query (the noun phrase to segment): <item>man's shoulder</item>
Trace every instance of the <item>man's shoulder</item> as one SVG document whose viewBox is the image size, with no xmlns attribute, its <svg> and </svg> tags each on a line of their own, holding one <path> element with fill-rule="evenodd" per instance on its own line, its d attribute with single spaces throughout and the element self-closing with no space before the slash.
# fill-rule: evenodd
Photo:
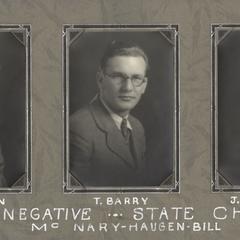
<svg viewBox="0 0 240 240">
<path fill-rule="evenodd" d="M 70 115 L 70 122 L 80 121 L 84 121 L 86 118 L 90 118 L 91 116 L 90 109 L 89 105 L 85 105 L 85 106 L 80 108 L 74 112 L 74 113 Z"/>
<path fill-rule="evenodd" d="M 88 126 L 91 127 L 94 123 L 94 121 L 90 110 L 90 106 L 88 105 L 85 106 L 79 109 L 72 114 L 69 119 L 70 126 L 70 130 L 73 131 L 81 131 L 88 128 Z"/>
</svg>

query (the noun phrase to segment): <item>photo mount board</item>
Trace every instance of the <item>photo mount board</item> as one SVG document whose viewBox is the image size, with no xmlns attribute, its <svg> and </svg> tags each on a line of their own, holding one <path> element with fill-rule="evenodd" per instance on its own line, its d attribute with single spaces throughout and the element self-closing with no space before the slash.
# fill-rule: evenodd
<svg viewBox="0 0 240 240">
<path fill-rule="evenodd" d="M 79 25 L 69 24 L 63 26 L 63 90 L 64 102 L 63 110 L 64 124 L 63 128 L 64 134 L 64 176 L 63 187 L 65 193 L 94 192 L 117 192 L 121 191 L 132 192 L 179 192 L 179 75 L 178 71 L 179 59 L 179 46 L 178 25 L 172 25 Z M 69 172 L 70 153 L 69 144 L 69 115 L 89 102 L 96 93 L 97 90 L 95 76 L 101 56 L 108 42 L 116 39 L 124 41 L 128 40 L 139 42 L 145 47 L 150 55 L 150 69 L 148 86 L 145 95 L 136 108 L 135 113 L 144 125 L 146 136 L 147 147 L 149 147 L 147 162 L 150 162 L 151 167 L 151 176 L 146 184 L 139 186 L 99 186 L 85 186 L 75 177 Z M 152 122 L 147 121 L 150 118 L 145 116 L 153 113 Z M 157 127 L 153 128 L 154 119 L 156 123 Z M 159 127 L 162 122 L 163 128 Z M 92 55 L 88 52 L 95 52 Z M 92 62 L 91 58 L 96 58 Z M 138 39 L 143 39 L 142 42 Z M 149 111 L 145 109 L 153 110 Z"/>
</svg>

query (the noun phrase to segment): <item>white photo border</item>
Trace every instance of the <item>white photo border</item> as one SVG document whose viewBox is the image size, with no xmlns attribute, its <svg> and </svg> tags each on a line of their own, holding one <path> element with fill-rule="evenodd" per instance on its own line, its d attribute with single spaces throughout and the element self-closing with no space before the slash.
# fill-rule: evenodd
<svg viewBox="0 0 240 240">
<path fill-rule="evenodd" d="M 16 183 L 25 177 L 25 184 L 21 186 L 17 186 L 13 184 L 13 186 L 9 187 L 0 187 L 0 193 L 10 194 L 19 193 L 17 194 L 26 193 L 32 193 L 32 169 L 31 165 L 32 155 L 32 64 L 31 60 L 32 58 L 32 39 L 31 24 L 0 24 L 0 32 L 18 33 L 22 33 L 25 39 L 25 55 L 26 59 L 25 68 L 26 77 L 25 82 L 26 97 L 25 108 L 25 150 L 26 154 L 25 169 L 25 174 L 16 181 Z"/>
<path fill-rule="evenodd" d="M 62 84 L 63 108 L 62 107 L 63 124 L 63 192 L 68 194 L 75 193 L 95 193 L 99 192 L 103 193 L 116 192 L 138 192 L 163 193 L 180 192 L 180 186 L 179 182 L 180 176 L 180 112 L 180 91 L 179 68 L 179 57 L 180 53 L 179 46 L 179 26 L 176 24 L 150 25 L 90 25 L 68 24 L 63 24 L 62 37 Z M 78 187 L 70 185 L 69 162 L 69 70 L 69 54 L 68 50 L 69 44 L 69 32 L 77 32 L 93 30 L 102 32 L 114 30 L 125 31 L 132 31 L 136 30 L 153 31 L 170 30 L 174 32 L 174 95 L 174 145 L 173 176 L 172 175 L 174 184 L 170 185 L 164 185 L 149 187 L 89 187 L 83 188 L 82 186 Z M 172 176 L 170 175 L 166 180 Z"/>
</svg>

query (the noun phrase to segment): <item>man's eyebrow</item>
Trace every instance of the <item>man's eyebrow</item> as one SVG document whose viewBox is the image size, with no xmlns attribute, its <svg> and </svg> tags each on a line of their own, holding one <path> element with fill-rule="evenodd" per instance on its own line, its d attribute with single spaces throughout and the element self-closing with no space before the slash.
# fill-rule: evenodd
<svg viewBox="0 0 240 240">
<path fill-rule="evenodd" d="M 114 71 L 109 74 L 116 74 L 117 76 L 117 74 L 125 76 L 129 76 L 128 75 L 122 72 L 116 71 Z M 141 77 L 144 75 L 140 74 L 132 74 L 131 77 Z"/>
<path fill-rule="evenodd" d="M 139 74 L 133 74 L 132 77 L 141 77 L 145 75 Z"/>
<path fill-rule="evenodd" d="M 127 76 L 125 73 L 117 71 L 114 71 L 108 74 L 115 74 L 118 75 L 116 74 L 121 75 Z"/>
</svg>

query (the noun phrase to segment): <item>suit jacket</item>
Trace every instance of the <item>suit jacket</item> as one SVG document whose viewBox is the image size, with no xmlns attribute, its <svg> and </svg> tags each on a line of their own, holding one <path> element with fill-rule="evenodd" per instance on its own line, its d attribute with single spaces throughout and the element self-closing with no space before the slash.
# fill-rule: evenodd
<svg viewBox="0 0 240 240">
<path fill-rule="evenodd" d="M 110 115 L 102 104 L 98 97 L 87 106 L 74 113 L 70 118 L 70 173 L 84 186 L 103 186 L 107 187 L 116 186 L 140 186 L 145 182 L 144 177 L 145 160 L 144 156 L 145 150 L 145 139 L 144 130 L 141 124 L 137 119 L 130 115 L 129 117 L 129 121 L 132 127 L 132 137 L 133 153 L 132 155 L 129 146 L 124 139 L 121 132 L 117 127 Z"/>
</svg>

